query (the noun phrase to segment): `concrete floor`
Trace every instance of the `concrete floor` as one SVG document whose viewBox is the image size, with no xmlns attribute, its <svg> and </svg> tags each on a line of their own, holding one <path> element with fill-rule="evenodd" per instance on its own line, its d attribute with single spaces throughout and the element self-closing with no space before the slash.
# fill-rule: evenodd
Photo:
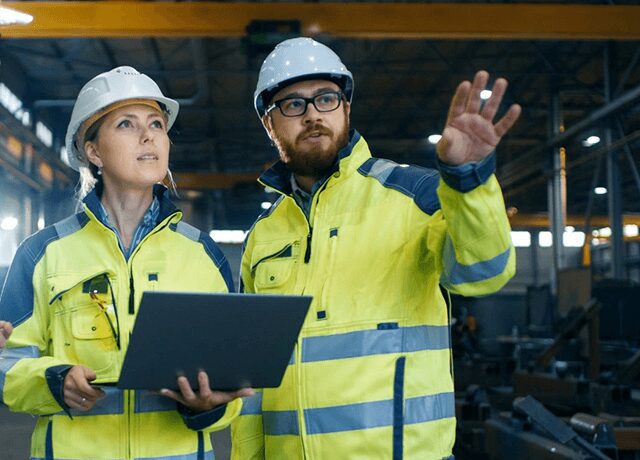
<svg viewBox="0 0 640 460">
<path fill-rule="evenodd" d="M 31 432 L 35 423 L 35 418 L 28 415 L 12 413 L 4 406 L 0 404 L 0 460 L 24 460 L 29 458 Z M 228 460 L 230 457 L 230 438 L 229 429 L 226 429 L 212 434 L 212 441 L 215 448 L 216 460 Z"/>
</svg>

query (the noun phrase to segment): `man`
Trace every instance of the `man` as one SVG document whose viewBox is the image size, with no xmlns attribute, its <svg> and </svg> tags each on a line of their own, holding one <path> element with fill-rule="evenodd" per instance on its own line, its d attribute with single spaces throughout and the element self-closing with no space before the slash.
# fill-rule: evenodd
<svg viewBox="0 0 640 460">
<path fill-rule="evenodd" d="M 310 38 L 299 38 L 281 42 L 263 62 L 255 95 L 255 107 L 267 133 L 279 151 L 280 159 L 259 181 L 282 194 L 276 203 L 256 221 L 246 240 L 241 269 L 243 288 L 247 293 L 312 295 L 314 300 L 280 388 L 265 390 L 246 401 L 241 416 L 232 428 L 233 459 L 438 459 L 451 457 L 455 434 L 454 392 L 451 371 L 449 316 L 439 285 L 454 293 L 472 296 L 497 292 L 514 273 L 515 261 L 502 194 L 494 174 L 496 145 L 521 114 L 516 104 L 494 125 L 493 120 L 508 84 L 503 78 L 495 81 L 491 98 L 481 105 L 480 94 L 489 79 L 486 71 L 477 72 L 473 82 L 462 82 L 454 95 L 442 139 L 437 146 L 440 172 L 417 167 L 403 167 L 387 160 L 372 158 L 364 138 L 348 126 L 353 88 L 352 75 L 332 50 Z"/>
<path fill-rule="evenodd" d="M 10 322 L 4 321 L 0 321 L 0 349 L 4 348 L 6 342 L 10 336 L 13 330 L 12 325 Z"/>
</svg>

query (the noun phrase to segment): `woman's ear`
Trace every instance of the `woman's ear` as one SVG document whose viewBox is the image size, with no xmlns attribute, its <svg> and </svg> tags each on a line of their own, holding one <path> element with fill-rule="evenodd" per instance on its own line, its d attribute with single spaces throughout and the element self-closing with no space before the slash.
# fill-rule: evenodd
<svg viewBox="0 0 640 460">
<path fill-rule="evenodd" d="M 87 157 L 88 161 L 97 167 L 102 169 L 103 164 L 96 146 L 92 141 L 86 141 L 84 145 L 84 151 Z"/>
</svg>

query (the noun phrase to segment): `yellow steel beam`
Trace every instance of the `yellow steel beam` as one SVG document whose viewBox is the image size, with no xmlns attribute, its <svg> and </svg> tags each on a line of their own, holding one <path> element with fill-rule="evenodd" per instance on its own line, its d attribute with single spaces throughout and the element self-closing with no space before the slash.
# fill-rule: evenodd
<svg viewBox="0 0 640 460">
<path fill-rule="evenodd" d="M 304 36 L 322 33 L 345 37 L 388 38 L 545 39 L 564 40 L 593 39 L 640 40 L 640 6 L 628 5 L 543 4 L 391 3 L 263 3 L 180 2 L 94 1 L 34 2 L 2 2 L 7 6 L 35 16 L 30 25 L 0 27 L 2 38 L 113 37 L 144 37 L 153 36 L 176 37 L 224 37 L 243 36 L 247 25 L 253 20 L 300 20 Z"/>
<path fill-rule="evenodd" d="M 512 228 L 516 229 L 533 228 L 549 229 L 550 225 L 548 216 L 544 214 L 522 214 L 518 213 L 509 218 Z M 585 219 L 584 215 L 567 215 L 566 221 L 566 225 L 578 228 L 583 228 L 585 224 Z M 591 217 L 591 228 L 600 228 L 609 226 L 609 220 L 607 216 L 599 215 Z M 640 215 L 636 214 L 623 215 L 623 224 L 626 225 L 634 224 L 640 226 Z"/>
<path fill-rule="evenodd" d="M 238 173 L 190 172 L 182 172 L 173 174 L 178 190 L 195 190 L 222 189 L 231 188 L 239 183 L 255 183 L 261 172 Z"/>
</svg>

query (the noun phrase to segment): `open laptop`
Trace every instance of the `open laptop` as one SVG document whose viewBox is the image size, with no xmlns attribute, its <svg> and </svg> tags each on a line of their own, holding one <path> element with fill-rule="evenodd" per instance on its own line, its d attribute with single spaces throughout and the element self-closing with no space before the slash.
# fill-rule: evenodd
<svg viewBox="0 0 640 460">
<path fill-rule="evenodd" d="M 290 359 L 312 298 L 307 296 L 165 292 L 144 292 L 117 386 L 122 389 L 176 389 L 178 375 L 185 375 L 193 387 L 197 387 L 197 372 L 204 369 L 208 374 L 212 388 L 219 390 L 234 390 L 245 387 L 266 388 L 279 386 Z"/>
</svg>

